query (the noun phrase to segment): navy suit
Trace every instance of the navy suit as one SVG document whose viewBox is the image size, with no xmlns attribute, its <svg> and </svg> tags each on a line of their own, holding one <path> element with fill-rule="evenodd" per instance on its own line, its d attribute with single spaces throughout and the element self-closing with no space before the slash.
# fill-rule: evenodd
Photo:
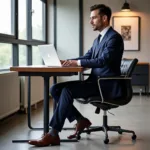
<svg viewBox="0 0 150 150">
<path fill-rule="evenodd" d="M 67 118 L 71 122 L 80 117 L 81 115 L 78 111 L 73 105 L 73 99 L 76 98 L 86 98 L 90 96 L 95 96 L 99 95 L 99 92 L 97 82 L 97 77 L 100 76 L 100 77 L 119 76 L 120 74 L 120 66 L 123 52 L 124 48 L 123 40 L 120 34 L 118 34 L 111 26 L 104 36 L 101 42 L 99 44 L 99 38 L 97 37 L 94 41 L 93 45 L 91 48 L 85 55 L 78 58 L 75 58 L 75 60 L 80 60 L 81 62 L 81 66 L 85 67 L 86 68 L 92 68 L 91 74 L 90 75 L 88 79 L 84 81 L 72 81 L 68 82 L 60 83 L 53 85 L 50 91 L 54 99 L 58 104 L 55 111 L 51 121 L 50 124 L 53 128 L 59 131 L 61 131 L 62 128 L 64 124 L 65 119 Z M 104 80 L 106 81 L 101 82 L 102 92 L 105 99 L 114 99 L 121 96 L 122 94 L 122 87 L 120 82 L 115 80 L 113 81 L 108 81 Z"/>
</svg>

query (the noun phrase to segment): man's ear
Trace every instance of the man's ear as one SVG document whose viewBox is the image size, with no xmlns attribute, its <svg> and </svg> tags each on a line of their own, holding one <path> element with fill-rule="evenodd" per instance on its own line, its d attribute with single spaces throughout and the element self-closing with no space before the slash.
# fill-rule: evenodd
<svg viewBox="0 0 150 150">
<path fill-rule="evenodd" d="M 108 19 L 106 15 L 103 16 L 103 20 L 105 23 Z"/>
</svg>

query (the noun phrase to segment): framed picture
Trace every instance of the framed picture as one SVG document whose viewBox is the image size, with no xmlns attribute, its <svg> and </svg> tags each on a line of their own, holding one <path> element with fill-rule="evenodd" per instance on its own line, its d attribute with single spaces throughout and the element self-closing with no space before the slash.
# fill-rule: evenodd
<svg viewBox="0 0 150 150">
<path fill-rule="evenodd" d="M 115 30 L 121 34 L 124 41 L 124 47 L 126 51 L 136 51 L 140 50 L 140 17 L 136 16 L 113 16 L 112 21 L 112 25 Z"/>
</svg>

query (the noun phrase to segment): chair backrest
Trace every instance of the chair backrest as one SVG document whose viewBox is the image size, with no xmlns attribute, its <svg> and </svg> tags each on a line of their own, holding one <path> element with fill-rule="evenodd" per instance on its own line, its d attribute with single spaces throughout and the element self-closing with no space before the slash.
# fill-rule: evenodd
<svg viewBox="0 0 150 150">
<path fill-rule="evenodd" d="M 91 97 L 85 100 L 86 99 L 81 98 L 75 99 L 79 102 L 83 104 L 91 103 L 93 105 L 104 110 L 106 110 L 117 107 L 119 106 L 128 104 L 131 101 L 132 97 L 132 92 L 133 94 L 132 89 L 131 81 L 130 79 L 128 80 L 121 80 L 123 94 L 122 97 L 116 98 L 118 99 L 111 100 L 111 104 L 110 101 L 108 105 L 108 103 L 103 103 L 99 102 L 99 96 L 93 97 Z M 135 58 L 133 59 L 129 59 L 123 58 L 121 64 L 121 76 L 124 76 L 124 78 L 131 77 L 134 69 L 138 61 L 139 60 Z M 98 102 L 95 102 L 96 101 Z M 114 104 L 116 105 L 113 105 Z"/>
<path fill-rule="evenodd" d="M 108 104 L 104 104 L 103 107 L 100 103 L 100 108 L 104 109 L 106 110 L 111 108 L 115 108 L 116 106 L 111 105 L 112 104 L 114 104 L 120 106 L 128 104 L 131 101 L 133 93 L 132 86 L 130 78 L 129 80 L 122 80 L 121 79 L 120 84 L 122 84 L 122 96 L 117 98 L 113 100 L 112 99 L 110 104 L 109 106 Z M 121 76 L 124 76 L 124 78 L 131 77 L 134 69 L 138 61 L 139 60 L 135 58 L 133 59 L 129 59 L 123 58 L 121 64 Z M 98 106 L 99 104 L 97 103 L 96 105 L 96 103 L 93 105 Z"/>
<path fill-rule="evenodd" d="M 121 75 L 127 77 L 131 77 L 134 69 L 138 61 L 139 60 L 135 58 L 133 59 L 129 59 L 123 58 L 121 64 Z M 131 80 L 125 80 L 123 83 L 123 87 L 122 85 L 124 93 L 123 97 L 125 97 L 119 102 L 121 102 L 120 105 L 125 105 L 131 101 L 133 93 L 132 88 Z"/>
<path fill-rule="evenodd" d="M 135 59 L 131 59 L 123 58 L 121 62 L 121 74 L 122 76 L 131 77 L 133 71 L 138 61 L 138 59 L 134 58 Z"/>
</svg>

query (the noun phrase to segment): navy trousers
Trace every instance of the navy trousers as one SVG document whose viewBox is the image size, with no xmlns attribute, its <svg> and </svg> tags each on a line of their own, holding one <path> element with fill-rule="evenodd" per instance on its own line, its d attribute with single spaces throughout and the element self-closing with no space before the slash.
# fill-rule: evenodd
<svg viewBox="0 0 150 150">
<path fill-rule="evenodd" d="M 53 128 L 57 130 L 57 131 L 61 131 L 62 129 L 66 118 L 71 122 L 77 119 L 78 118 L 82 117 L 82 116 L 78 110 L 77 110 L 73 104 L 75 98 L 86 98 L 91 96 L 95 96 L 99 95 L 99 92 L 97 82 L 94 82 L 87 80 L 83 81 L 72 81 L 60 83 L 54 85 L 50 88 L 50 92 L 53 98 L 57 104 L 57 106 L 55 110 L 52 118 L 49 125 Z"/>
</svg>

